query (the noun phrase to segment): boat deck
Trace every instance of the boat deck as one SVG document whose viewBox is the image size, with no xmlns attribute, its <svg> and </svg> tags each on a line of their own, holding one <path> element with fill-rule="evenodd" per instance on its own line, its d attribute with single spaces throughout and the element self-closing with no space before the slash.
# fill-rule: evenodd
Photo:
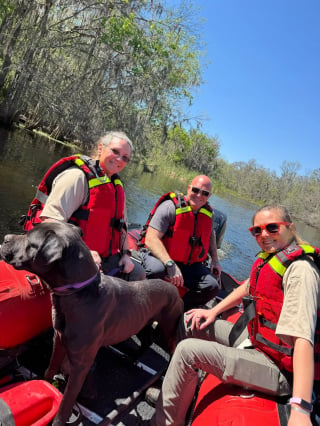
<svg viewBox="0 0 320 426">
<path fill-rule="evenodd" d="M 89 373 L 90 377 L 84 386 L 82 394 L 78 399 L 84 417 L 79 425 L 88 426 L 99 424 L 104 426 L 111 425 L 123 425 L 127 426 L 142 425 L 147 425 L 155 410 L 144 400 L 145 390 L 153 383 L 162 378 L 169 361 L 169 355 L 154 342 L 138 360 L 134 361 L 132 357 L 139 348 L 139 340 L 134 336 L 129 340 L 111 348 L 101 348 L 98 352 L 94 366 Z M 51 350 L 51 344 L 52 333 L 48 332 L 34 339 L 28 350 L 18 357 L 20 368 L 26 378 L 42 378 L 49 361 Z"/>
</svg>

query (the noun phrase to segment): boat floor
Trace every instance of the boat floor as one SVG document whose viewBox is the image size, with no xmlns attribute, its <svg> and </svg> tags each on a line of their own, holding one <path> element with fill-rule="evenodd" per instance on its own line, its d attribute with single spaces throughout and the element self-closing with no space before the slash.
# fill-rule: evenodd
<svg viewBox="0 0 320 426">
<path fill-rule="evenodd" d="M 83 419 L 79 424 L 85 426 L 100 424 L 104 426 L 111 425 L 123 425 L 127 426 L 142 425 L 147 425 L 155 410 L 144 399 L 145 390 L 162 377 L 168 364 L 169 356 L 161 347 L 154 342 L 138 360 L 134 362 L 130 356 L 135 354 L 139 347 L 139 341 L 134 335 L 131 339 L 111 348 L 101 348 L 98 352 L 94 366 L 90 372 L 90 380 L 84 385 L 82 398 L 78 398 L 78 402 L 84 415 Z M 50 332 L 35 339 L 28 350 L 18 357 L 19 371 L 26 379 L 43 378 L 44 372 L 48 365 L 52 346 L 52 333 Z M 86 398 L 84 394 L 90 395 L 92 381 L 94 385 L 96 398 Z"/>
</svg>

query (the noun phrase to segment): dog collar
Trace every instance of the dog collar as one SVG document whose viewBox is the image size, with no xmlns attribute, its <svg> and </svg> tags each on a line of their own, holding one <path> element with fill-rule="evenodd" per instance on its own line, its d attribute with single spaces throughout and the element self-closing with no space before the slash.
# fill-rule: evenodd
<svg viewBox="0 0 320 426">
<path fill-rule="evenodd" d="M 53 288 L 52 291 L 54 293 L 63 293 L 68 291 L 69 290 L 78 290 L 86 286 L 95 280 L 99 273 L 99 272 L 92 277 L 85 281 L 77 283 L 69 284 L 62 286 Z"/>
</svg>

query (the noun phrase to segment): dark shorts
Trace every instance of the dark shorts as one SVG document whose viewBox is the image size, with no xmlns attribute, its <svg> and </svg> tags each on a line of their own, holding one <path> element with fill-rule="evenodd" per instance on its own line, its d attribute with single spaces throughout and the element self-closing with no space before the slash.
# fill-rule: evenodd
<svg viewBox="0 0 320 426">
<path fill-rule="evenodd" d="M 199 262 L 188 265 L 178 262 L 176 262 L 182 274 L 184 281 L 184 286 L 189 290 L 183 298 L 185 303 L 185 309 L 196 306 L 203 305 L 215 297 L 219 290 L 219 286 L 217 280 L 210 272 L 209 268 L 202 263 Z M 143 266 L 146 272 L 147 278 L 159 278 L 163 279 L 166 277 L 167 273 L 166 269 L 162 262 L 153 256 L 147 251 L 140 251 Z"/>
</svg>

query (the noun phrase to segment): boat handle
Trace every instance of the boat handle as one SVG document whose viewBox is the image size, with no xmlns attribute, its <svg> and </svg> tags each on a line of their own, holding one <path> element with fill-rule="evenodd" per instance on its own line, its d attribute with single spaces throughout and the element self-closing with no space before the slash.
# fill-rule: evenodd
<svg viewBox="0 0 320 426">
<path fill-rule="evenodd" d="M 26 275 L 26 278 L 29 283 L 31 286 L 36 285 L 40 285 L 40 280 L 38 276 L 34 275 Z"/>
</svg>

